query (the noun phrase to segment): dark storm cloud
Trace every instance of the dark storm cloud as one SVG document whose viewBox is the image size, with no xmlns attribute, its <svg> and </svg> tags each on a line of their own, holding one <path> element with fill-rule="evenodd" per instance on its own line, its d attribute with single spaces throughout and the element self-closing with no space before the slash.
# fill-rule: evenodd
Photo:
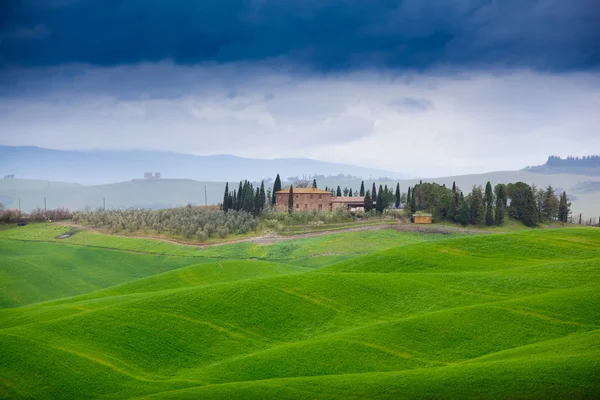
<svg viewBox="0 0 600 400">
<path fill-rule="evenodd" d="M 273 64 L 282 63 L 322 71 L 378 67 L 398 69 L 423 69 L 437 66 L 482 67 L 490 65 L 508 67 L 518 66 L 550 71 L 596 69 L 600 64 L 599 42 L 600 3 L 596 0 L 505 0 L 501 1 L 467 0 L 386 0 L 370 1 L 348 0 L 13 0 L 0 2 L 0 65 L 45 66 L 74 62 L 108 66 L 170 59 L 179 64 L 245 62 L 270 60 Z"/>
</svg>

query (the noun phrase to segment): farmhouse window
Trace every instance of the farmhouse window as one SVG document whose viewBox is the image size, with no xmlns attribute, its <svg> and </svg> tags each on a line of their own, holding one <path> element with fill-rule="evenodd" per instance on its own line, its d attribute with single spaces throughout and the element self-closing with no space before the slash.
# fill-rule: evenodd
<svg viewBox="0 0 600 400">
<path fill-rule="evenodd" d="M 308 209 L 308 204 L 305 204 L 304 207 L 306 209 Z"/>
<path fill-rule="evenodd" d="M 299 208 L 299 204 L 296 204 L 296 208 Z"/>
</svg>

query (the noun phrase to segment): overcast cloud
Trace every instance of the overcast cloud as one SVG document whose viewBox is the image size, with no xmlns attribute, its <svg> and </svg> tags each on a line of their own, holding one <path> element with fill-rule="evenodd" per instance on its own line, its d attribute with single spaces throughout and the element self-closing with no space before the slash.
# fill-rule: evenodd
<svg viewBox="0 0 600 400">
<path fill-rule="evenodd" d="M 174 1 L 18 0 L 0 3 L 0 144 L 36 146 L 65 149 L 161 149 L 197 154 L 231 154 L 256 158 L 304 157 L 376 167 L 424 177 L 514 169 L 544 162 L 548 155 L 586 155 L 600 152 L 600 45 L 600 5 L 594 0 L 484 1 L 399 1 L 305 0 L 301 1 L 241 0 Z"/>
</svg>

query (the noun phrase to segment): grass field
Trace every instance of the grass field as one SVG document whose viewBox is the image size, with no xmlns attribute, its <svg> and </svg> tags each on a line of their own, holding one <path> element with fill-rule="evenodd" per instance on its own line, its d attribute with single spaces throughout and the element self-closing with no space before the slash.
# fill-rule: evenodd
<svg viewBox="0 0 600 400">
<path fill-rule="evenodd" d="M 0 398 L 35 399 L 127 398 L 178 399 L 215 398 L 354 398 L 523 398 L 527 399 L 600 398 L 600 229 L 586 228 L 531 230 L 480 236 L 437 235 L 386 231 L 340 233 L 263 245 L 240 243 L 201 249 L 167 243 L 81 232 L 66 240 L 55 239 L 65 228 L 37 225 L 0 232 Z"/>
</svg>

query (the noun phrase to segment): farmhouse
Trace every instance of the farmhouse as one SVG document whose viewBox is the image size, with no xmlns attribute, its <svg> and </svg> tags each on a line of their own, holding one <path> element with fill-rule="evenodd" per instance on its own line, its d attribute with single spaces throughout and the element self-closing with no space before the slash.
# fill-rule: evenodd
<svg viewBox="0 0 600 400">
<path fill-rule="evenodd" d="M 415 224 L 432 224 L 432 214 L 420 213 L 415 213 L 417 214 L 413 214 L 413 220 Z"/>
<path fill-rule="evenodd" d="M 294 197 L 293 201 L 294 203 L 293 207 L 294 211 L 306 211 L 310 210 L 321 211 L 335 211 L 342 208 L 352 211 L 364 210 L 364 197 L 336 197 L 330 192 L 314 188 L 294 188 L 293 193 Z M 278 211 L 284 212 L 288 210 L 289 189 L 287 189 L 276 192 L 276 207 Z"/>
<path fill-rule="evenodd" d="M 314 188 L 294 188 L 293 193 L 294 211 L 306 211 L 310 210 L 323 211 L 332 211 L 332 196 L 331 192 Z M 276 209 L 283 212 L 288 211 L 289 188 L 276 192 Z"/>
</svg>

